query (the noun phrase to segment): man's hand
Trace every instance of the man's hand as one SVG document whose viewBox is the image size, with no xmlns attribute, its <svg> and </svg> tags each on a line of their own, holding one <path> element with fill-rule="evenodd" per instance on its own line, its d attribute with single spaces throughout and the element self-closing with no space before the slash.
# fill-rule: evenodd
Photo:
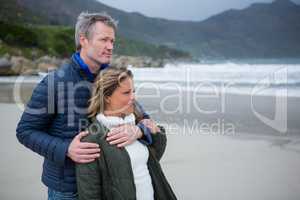
<svg viewBox="0 0 300 200">
<path fill-rule="evenodd" d="M 81 142 L 81 138 L 89 134 L 87 131 L 83 131 L 85 132 L 81 132 L 76 136 L 74 138 L 70 144 L 68 149 L 68 153 L 67 156 L 71 158 L 74 162 L 81 163 L 89 163 L 93 161 L 100 156 L 100 149 L 98 144 L 85 142 Z"/>
<path fill-rule="evenodd" d="M 154 134 L 158 132 L 160 132 L 160 128 L 158 127 L 157 126 L 155 122 L 151 119 L 144 119 L 139 122 L 142 123 L 146 126 L 146 127 L 150 129 L 151 133 Z"/>
<path fill-rule="evenodd" d="M 107 138 L 106 138 L 109 143 L 113 145 L 117 145 L 117 147 L 123 147 L 132 143 L 139 138 L 141 138 L 143 134 L 140 129 L 140 128 L 135 125 L 133 125 L 125 124 L 112 129 L 111 130 L 107 135 Z"/>
</svg>

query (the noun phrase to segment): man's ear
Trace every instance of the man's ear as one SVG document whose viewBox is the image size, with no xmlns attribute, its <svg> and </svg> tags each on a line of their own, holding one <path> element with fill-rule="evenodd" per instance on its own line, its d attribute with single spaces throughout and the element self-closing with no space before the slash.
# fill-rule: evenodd
<svg viewBox="0 0 300 200">
<path fill-rule="evenodd" d="M 85 46 L 88 41 L 88 39 L 86 38 L 87 37 L 82 34 L 80 34 L 79 39 L 79 40 L 81 47 Z"/>
</svg>

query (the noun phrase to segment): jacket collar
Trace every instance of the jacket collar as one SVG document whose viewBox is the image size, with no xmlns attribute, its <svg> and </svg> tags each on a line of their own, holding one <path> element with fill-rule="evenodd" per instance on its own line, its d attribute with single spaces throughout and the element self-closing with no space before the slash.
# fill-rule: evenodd
<svg viewBox="0 0 300 200">
<path fill-rule="evenodd" d="M 90 70 L 88 66 L 83 60 L 80 56 L 80 52 L 78 51 L 72 55 L 72 62 L 74 62 L 77 70 L 79 70 L 79 71 L 81 75 L 86 80 L 91 81 L 89 82 L 94 82 L 95 79 L 98 74 L 93 74 Z M 110 66 L 108 65 L 110 64 L 102 64 L 100 67 L 100 71 Z"/>
</svg>

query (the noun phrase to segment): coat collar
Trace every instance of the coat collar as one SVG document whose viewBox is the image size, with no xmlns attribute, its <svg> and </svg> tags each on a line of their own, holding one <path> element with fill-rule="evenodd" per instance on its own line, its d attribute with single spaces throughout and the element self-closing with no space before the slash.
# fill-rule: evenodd
<svg viewBox="0 0 300 200">
<path fill-rule="evenodd" d="M 80 56 L 80 52 L 78 51 L 72 55 L 72 62 L 76 65 L 76 69 L 80 71 L 81 77 L 82 75 L 84 79 L 89 81 L 93 83 L 98 74 L 93 74 L 90 70 L 88 66 L 83 60 Z M 108 65 L 110 64 L 103 64 L 100 66 L 100 70 L 99 72 L 104 69 L 110 66 Z"/>
</svg>

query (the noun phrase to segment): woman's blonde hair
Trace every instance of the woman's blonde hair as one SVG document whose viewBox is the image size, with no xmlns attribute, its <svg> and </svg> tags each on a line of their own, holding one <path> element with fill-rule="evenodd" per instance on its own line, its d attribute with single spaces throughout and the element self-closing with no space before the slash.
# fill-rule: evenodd
<svg viewBox="0 0 300 200">
<path fill-rule="evenodd" d="M 92 93 L 92 96 L 90 100 L 89 99 L 88 116 L 89 118 L 93 118 L 99 113 L 103 113 L 105 109 L 106 103 L 106 98 L 112 95 L 116 88 L 120 86 L 120 83 L 128 78 L 133 78 L 133 75 L 131 71 L 124 67 L 120 68 L 114 67 L 111 66 L 101 71 L 97 77 L 95 81 Z"/>
</svg>

